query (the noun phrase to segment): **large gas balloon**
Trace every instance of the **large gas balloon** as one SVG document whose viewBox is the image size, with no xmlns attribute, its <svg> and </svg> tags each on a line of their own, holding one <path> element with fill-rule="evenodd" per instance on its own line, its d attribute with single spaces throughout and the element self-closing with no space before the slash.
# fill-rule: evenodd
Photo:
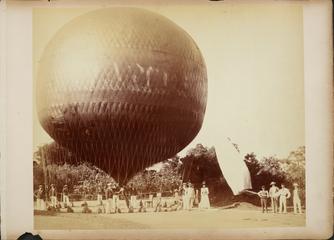
<svg viewBox="0 0 334 240">
<path fill-rule="evenodd" d="M 87 13 L 74 19 L 62 27 L 47 45 L 39 62 L 37 77 L 37 107 L 39 119 L 44 129 L 55 141 L 75 154 L 108 172 L 119 182 L 124 182 L 135 173 L 153 164 L 173 156 L 190 143 L 200 130 L 205 112 L 207 95 L 207 77 L 205 64 L 199 49 L 191 37 L 182 29 L 167 18 L 149 11 L 135 8 L 108 8 Z"/>
</svg>

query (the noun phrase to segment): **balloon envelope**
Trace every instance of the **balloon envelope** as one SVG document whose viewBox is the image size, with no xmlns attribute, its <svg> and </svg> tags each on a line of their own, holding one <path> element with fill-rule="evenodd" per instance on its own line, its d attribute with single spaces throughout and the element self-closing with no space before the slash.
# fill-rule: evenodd
<svg viewBox="0 0 334 240">
<path fill-rule="evenodd" d="M 222 172 L 224 176 L 234 195 L 240 194 L 243 190 L 252 188 L 251 178 L 249 170 L 246 164 L 243 159 L 244 154 L 241 154 L 238 145 L 234 144 L 229 140 L 221 136 L 220 142 L 216 146 L 216 153 L 219 165 Z"/>
<path fill-rule="evenodd" d="M 108 172 L 120 182 L 125 181 L 135 173 L 155 163 L 173 156 L 190 143 L 200 130 L 205 112 L 207 96 L 207 76 L 204 60 L 195 42 L 184 30 L 163 16 L 145 10 L 133 8 L 108 8 L 87 13 L 74 19 L 62 27 L 47 45 L 39 62 L 37 81 L 37 111 L 42 126 L 53 139 L 79 156 Z"/>
</svg>

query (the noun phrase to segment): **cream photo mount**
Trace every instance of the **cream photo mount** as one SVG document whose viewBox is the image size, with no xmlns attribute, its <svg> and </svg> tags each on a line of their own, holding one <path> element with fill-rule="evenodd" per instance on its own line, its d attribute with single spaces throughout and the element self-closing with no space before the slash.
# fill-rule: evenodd
<svg viewBox="0 0 334 240">
<path fill-rule="evenodd" d="M 153 4 L 152 0 L 139 2 L 129 1 L 120 3 L 116 1 L 109 2 L 105 1 L 45 1 L 7 1 L 6 6 L 2 6 L 1 15 L 1 50 L 6 49 L 6 56 L 1 58 L 1 86 L 6 87 L 1 92 L 6 96 L 6 100 L 0 103 L 5 107 L 5 118 L 1 119 L 1 132 L 5 132 L 6 138 L 1 137 L 1 234 L 4 239 L 15 239 L 26 231 L 41 235 L 43 239 L 90 239 L 94 238 L 105 239 L 135 239 L 201 239 L 206 236 L 215 239 L 239 239 L 245 237 L 252 239 L 328 238 L 332 235 L 333 209 L 332 195 L 333 157 L 332 147 L 333 143 L 332 137 L 333 129 L 332 76 L 333 72 L 332 53 L 331 1 L 308 1 L 298 2 L 272 1 L 264 3 L 263 1 L 253 1 L 249 4 L 276 5 L 300 5 L 303 9 L 304 70 L 305 104 L 305 135 L 306 157 L 306 198 L 307 204 L 306 227 L 272 228 L 251 228 L 200 230 L 196 229 L 174 230 L 76 230 L 34 230 L 33 225 L 32 168 L 33 130 L 33 85 L 32 12 L 34 8 L 97 8 L 118 5 L 129 5 L 138 7 Z M 198 4 L 217 4 L 217 8 L 222 4 L 230 4 L 234 6 L 246 3 L 242 1 L 232 1 L 213 2 L 193 1 L 184 5 L 188 7 Z M 154 3 L 159 9 L 164 6 L 163 0 Z M 177 1 L 169 1 L 169 4 L 177 4 Z"/>
</svg>

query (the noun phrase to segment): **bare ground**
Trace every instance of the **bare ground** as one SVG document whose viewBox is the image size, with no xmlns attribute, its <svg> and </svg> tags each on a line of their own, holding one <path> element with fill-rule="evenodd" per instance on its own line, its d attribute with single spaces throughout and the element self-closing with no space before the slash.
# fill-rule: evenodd
<svg viewBox="0 0 334 240">
<path fill-rule="evenodd" d="M 243 228 L 266 227 L 290 227 L 305 226 L 305 213 L 296 215 L 290 212 L 285 214 L 262 213 L 259 208 L 249 204 L 242 204 L 236 208 L 226 209 L 195 210 L 189 211 L 163 212 L 153 213 L 154 212 L 140 213 L 102 214 L 64 213 L 58 213 L 53 216 L 43 215 L 35 215 L 34 219 L 35 229 L 125 229 L 177 229 L 196 228 L 203 229 L 226 228 Z"/>
</svg>

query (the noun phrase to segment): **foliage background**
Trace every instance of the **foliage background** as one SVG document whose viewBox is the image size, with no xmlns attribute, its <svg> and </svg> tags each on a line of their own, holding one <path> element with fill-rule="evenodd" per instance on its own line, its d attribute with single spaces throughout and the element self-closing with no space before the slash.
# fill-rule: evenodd
<svg viewBox="0 0 334 240">
<path fill-rule="evenodd" d="M 128 185 L 132 185 L 136 187 L 139 193 L 146 194 L 161 192 L 165 195 L 171 195 L 175 189 L 178 189 L 182 182 L 190 182 L 194 184 L 195 188 L 199 189 L 203 181 L 205 181 L 210 191 L 210 199 L 213 205 L 221 206 L 236 201 L 246 201 L 258 204 L 258 199 L 255 195 L 245 194 L 234 196 L 223 175 L 219 167 L 214 147 L 206 147 L 201 144 L 197 144 L 196 147 L 189 150 L 185 157 L 176 156 L 163 162 L 159 169 L 146 169 L 140 172 L 128 181 Z M 66 162 L 73 162 L 74 155 L 55 143 L 43 145 L 34 153 L 34 189 L 37 190 L 39 184 L 47 186 L 54 183 L 59 193 L 65 184 L 67 184 L 71 193 L 83 196 L 87 198 L 92 197 L 96 192 L 97 183 L 105 187 L 109 182 L 114 183 L 114 179 L 101 170 L 89 164 L 76 159 L 77 165 L 71 165 Z M 305 202 L 305 147 L 300 147 L 290 153 L 285 159 L 279 159 L 274 156 L 269 156 L 258 160 L 255 153 L 249 153 L 244 156 L 244 160 L 250 172 L 253 187 L 252 191 L 258 191 L 264 184 L 268 190 L 271 181 L 275 181 L 279 185 L 283 182 L 291 191 L 293 182 L 297 182 L 301 191 L 301 195 L 303 206 Z"/>
</svg>

